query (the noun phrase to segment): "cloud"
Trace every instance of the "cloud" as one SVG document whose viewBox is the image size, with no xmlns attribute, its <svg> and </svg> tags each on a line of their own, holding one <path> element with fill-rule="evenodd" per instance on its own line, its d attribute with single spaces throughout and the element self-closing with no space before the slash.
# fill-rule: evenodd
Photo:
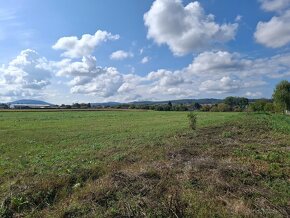
<svg viewBox="0 0 290 218">
<path fill-rule="evenodd" d="M 267 58 L 260 58 L 256 59 L 244 58 L 238 53 L 230 53 L 226 51 L 218 51 L 214 52 L 204 52 L 195 57 L 193 61 L 186 69 L 187 72 L 192 75 L 197 75 L 200 77 L 219 77 L 224 76 L 235 75 L 239 77 L 244 78 L 256 76 L 258 77 L 262 76 L 266 76 L 270 78 L 283 77 L 287 76 L 289 72 L 290 62 L 290 54 L 288 53 L 283 54 L 274 56 Z"/>
<path fill-rule="evenodd" d="M 174 95 L 170 90 L 182 90 L 189 95 L 193 93 L 198 94 L 212 94 L 216 95 L 225 94 L 234 94 L 238 93 L 242 96 L 246 90 L 251 91 L 267 85 L 266 78 L 284 78 L 290 75 L 290 54 L 283 54 L 267 58 L 253 59 L 243 57 L 237 53 L 231 53 L 224 51 L 213 51 L 211 52 L 204 52 L 195 57 L 190 65 L 181 69 L 176 71 L 160 70 L 149 73 L 147 77 L 151 82 L 149 90 L 153 93 L 165 93 Z"/>
<path fill-rule="evenodd" d="M 17 97 L 18 96 L 22 97 L 27 96 L 39 95 L 44 88 L 50 84 L 50 80 L 52 76 L 52 72 L 49 61 L 45 58 L 40 56 L 36 51 L 29 49 L 21 51 L 21 53 L 6 66 L 5 65 L 0 68 L 0 89 L 3 96 Z"/>
<path fill-rule="evenodd" d="M 153 81 L 157 81 L 158 85 L 161 86 L 165 87 L 168 86 L 175 86 L 179 84 L 182 84 L 184 81 L 182 77 L 178 71 L 174 72 L 169 71 L 164 69 L 160 69 L 160 70 L 153 72 L 149 73 L 148 76 L 147 76 L 149 80 Z"/>
<path fill-rule="evenodd" d="M 261 8 L 266 11 L 273 12 L 273 11 L 275 12 L 279 12 L 289 7 L 290 5 L 290 0 L 259 0 L 259 1 L 261 4 Z"/>
<path fill-rule="evenodd" d="M 70 84 L 73 85 L 71 89 L 71 93 L 84 94 L 85 94 L 102 97 L 106 98 L 115 95 L 123 83 L 123 76 L 114 68 L 106 68 L 108 69 L 104 69 L 105 73 L 98 75 L 94 77 L 75 77 L 74 81 L 75 80 L 77 79 L 81 79 L 84 81 L 76 83 L 75 82 Z"/>
<path fill-rule="evenodd" d="M 83 57 L 81 61 L 73 61 L 69 59 L 65 59 L 60 62 L 55 66 L 58 67 L 57 75 L 60 76 L 79 76 L 94 77 L 98 75 L 102 74 L 106 72 L 106 70 L 101 67 L 96 66 L 96 58 L 93 56 L 85 56 L 87 57 Z"/>
<path fill-rule="evenodd" d="M 240 95 L 244 95 L 248 92 L 254 93 L 260 91 L 259 89 L 268 85 L 267 78 L 284 78 L 290 75 L 290 54 L 287 53 L 266 58 L 260 58 L 256 59 L 244 57 L 237 53 L 230 53 L 226 51 L 208 51 L 200 54 L 193 58 L 192 63 L 185 67 L 174 71 L 163 69 L 153 71 L 144 76 L 140 76 L 133 73 L 129 74 L 125 74 L 112 67 L 102 67 L 97 65 L 96 58 L 92 56 L 85 57 L 80 61 L 74 61 L 65 59 L 56 64 L 58 67 L 57 75 L 63 77 L 68 77 L 71 93 L 90 95 L 102 99 L 118 101 L 122 100 L 126 101 L 150 99 L 172 99 L 181 98 L 206 97 L 210 94 L 211 96 Z"/>
<path fill-rule="evenodd" d="M 246 92 L 245 96 L 249 97 L 254 98 L 262 96 L 262 93 L 260 92 Z"/>
<path fill-rule="evenodd" d="M 274 16 L 270 21 L 266 22 L 259 22 L 257 25 L 256 31 L 254 35 L 257 42 L 271 48 L 278 48 L 286 45 L 290 43 L 290 10 L 288 10 L 281 15 L 279 16 Z"/>
<path fill-rule="evenodd" d="M 0 22 L 1 22 L 5 21 L 3 22 L 11 21 L 16 19 L 16 15 L 15 11 L 11 10 L 8 10 L 0 9 Z"/>
<path fill-rule="evenodd" d="M 110 59 L 115 60 L 123 60 L 127 58 L 132 58 L 134 56 L 133 53 L 124 51 L 123 50 L 119 50 L 114 52 L 110 55 Z"/>
<path fill-rule="evenodd" d="M 215 22 L 214 14 L 206 15 L 199 2 L 192 2 L 185 6 L 184 7 L 181 0 L 155 0 L 150 9 L 144 16 L 144 22 L 148 29 L 147 37 L 153 39 L 158 45 L 167 44 L 172 52 L 176 55 L 184 55 L 193 52 L 202 50 L 216 44 L 220 44 L 234 39 L 237 31 L 238 25 L 237 23 L 231 24 L 229 23 L 219 24 Z"/>
<path fill-rule="evenodd" d="M 245 65 L 244 60 L 240 60 L 238 54 L 234 53 L 230 53 L 225 51 L 220 51 L 214 52 L 210 51 L 212 52 L 204 52 L 198 55 L 194 60 L 191 65 L 189 65 L 188 69 L 191 73 L 196 74 L 214 74 L 219 72 L 223 73 L 232 70 L 236 70 L 240 69 Z"/>
<path fill-rule="evenodd" d="M 262 21 L 258 22 L 254 36 L 257 42 L 267 47 L 272 48 L 279 48 L 284 46 L 290 43 L 290 5 L 290 0 L 258 0 L 261 4 L 261 8 L 266 11 L 273 12 L 277 12 L 278 14 L 277 16 L 273 16 L 269 21 L 265 22 Z"/>
<path fill-rule="evenodd" d="M 109 97 L 115 94 L 123 83 L 123 75 L 118 72 L 116 68 L 110 67 L 103 67 L 97 66 L 96 59 L 94 56 L 84 56 L 81 61 L 73 61 L 69 59 L 65 59 L 57 63 L 54 63 L 54 67 L 56 68 L 56 75 L 62 77 L 67 77 L 71 79 L 68 84 L 70 88 L 71 93 L 78 94 L 84 94 L 97 96 L 102 97 Z"/>
<path fill-rule="evenodd" d="M 3 41 L 7 40 L 11 40 L 13 39 L 14 44 L 20 44 L 22 48 L 24 44 L 26 46 L 29 44 L 36 32 L 36 30 L 32 29 L 31 28 L 26 26 L 24 22 L 18 16 L 19 12 L 15 9 L 16 7 L 12 9 L 4 8 L 0 8 L 0 40 Z"/>
<path fill-rule="evenodd" d="M 147 57 L 143 57 L 141 61 L 142 64 L 148 63 L 150 61 L 150 57 L 146 56 Z"/>
<path fill-rule="evenodd" d="M 207 80 L 201 83 L 200 88 L 199 86 L 200 91 L 214 92 L 219 94 L 224 93 L 234 93 L 240 89 L 241 89 L 242 85 L 242 83 L 240 80 L 236 80 L 231 78 L 227 76 L 223 77 L 219 80 Z"/>
<path fill-rule="evenodd" d="M 82 36 L 79 40 L 76 36 L 64 37 L 60 38 L 53 46 L 53 49 L 58 50 L 62 50 L 66 51 L 62 54 L 62 56 L 72 58 L 77 58 L 85 56 L 91 55 L 95 48 L 100 44 L 109 40 L 116 40 L 120 38 L 120 36 L 118 35 L 114 35 L 106 31 L 104 31 L 98 30 L 94 35 L 86 34 L 82 35 Z"/>
<path fill-rule="evenodd" d="M 98 66 L 95 56 L 86 56 L 79 60 L 69 59 L 68 58 L 55 62 L 49 61 L 45 58 L 40 56 L 36 51 L 27 49 L 23 51 L 6 66 L 0 68 L 0 101 L 16 98 L 48 96 L 49 90 L 47 89 L 51 81 L 57 81 L 52 76 L 52 72 L 63 81 L 61 87 L 67 86 L 72 94 L 87 96 L 91 96 L 102 101 L 118 101 L 153 100 L 204 97 L 212 96 L 221 97 L 229 95 L 241 95 L 250 97 L 250 92 L 253 97 L 268 85 L 267 78 L 288 78 L 290 74 L 290 53 L 286 53 L 266 58 L 248 58 L 236 53 L 232 53 L 225 51 L 209 51 L 201 53 L 192 59 L 192 63 L 180 69 L 175 70 L 161 69 L 154 71 L 142 76 L 133 73 L 129 74 L 125 74 L 112 67 Z M 53 88 L 57 88 L 56 83 Z"/>
<path fill-rule="evenodd" d="M 235 19 L 236 22 L 240 22 L 242 20 L 243 16 L 241 15 L 237 15 Z"/>
</svg>

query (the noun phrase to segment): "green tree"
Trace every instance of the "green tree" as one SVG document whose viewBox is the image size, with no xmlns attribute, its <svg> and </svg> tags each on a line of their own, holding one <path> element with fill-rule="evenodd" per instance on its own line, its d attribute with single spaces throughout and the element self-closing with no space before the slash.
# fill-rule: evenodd
<svg viewBox="0 0 290 218">
<path fill-rule="evenodd" d="M 224 99 L 224 103 L 228 105 L 233 109 L 234 107 L 238 107 L 243 110 L 247 107 L 248 104 L 249 106 L 249 100 L 247 98 L 241 97 L 235 97 L 229 96 L 231 97 L 228 97 Z"/>
<path fill-rule="evenodd" d="M 210 111 L 211 110 L 211 106 L 209 105 L 202 105 L 201 110 L 201 111 L 206 112 Z"/>
<path fill-rule="evenodd" d="M 210 108 L 210 112 L 219 112 L 219 110 L 217 106 L 215 105 Z"/>
<path fill-rule="evenodd" d="M 238 105 L 240 108 L 241 109 L 245 109 L 249 104 L 249 100 L 247 98 L 241 97 L 243 98 L 238 98 Z"/>
<path fill-rule="evenodd" d="M 200 110 L 202 106 L 198 103 L 196 102 L 191 105 L 193 105 L 193 109 L 196 110 Z"/>
<path fill-rule="evenodd" d="M 251 111 L 258 112 L 256 111 L 260 112 L 265 111 L 265 106 L 268 102 L 265 100 L 259 100 L 255 102 L 250 104 L 250 107 Z"/>
<path fill-rule="evenodd" d="M 231 107 L 228 105 L 224 103 L 221 103 L 217 105 L 217 107 L 219 112 L 227 112 L 231 111 Z"/>
<path fill-rule="evenodd" d="M 282 108 L 283 108 L 283 112 L 290 109 L 290 82 L 286 81 L 288 80 L 284 80 L 277 84 L 277 85 L 274 91 L 273 96 L 274 103 Z"/>
<path fill-rule="evenodd" d="M 225 97 L 224 103 L 230 106 L 231 107 L 237 106 L 236 105 L 236 98 L 231 96 L 226 98 Z"/>
<path fill-rule="evenodd" d="M 270 102 L 269 102 L 265 104 L 264 109 L 266 112 L 274 112 L 275 111 L 274 106 L 274 104 Z"/>
</svg>

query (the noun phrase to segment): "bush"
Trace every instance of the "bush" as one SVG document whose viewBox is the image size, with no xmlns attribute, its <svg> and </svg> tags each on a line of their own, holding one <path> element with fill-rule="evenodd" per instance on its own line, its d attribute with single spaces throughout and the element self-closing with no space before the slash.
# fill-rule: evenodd
<svg viewBox="0 0 290 218">
<path fill-rule="evenodd" d="M 254 112 L 264 112 L 265 110 L 265 106 L 268 102 L 264 100 L 259 100 L 255 102 L 250 104 L 250 110 Z"/>
<path fill-rule="evenodd" d="M 204 112 L 207 112 L 211 110 L 211 106 L 209 105 L 202 105 L 201 109 L 200 110 Z"/>
<path fill-rule="evenodd" d="M 282 113 L 284 109 L 282 105 L 280 104 L 274 103 L 274 112 L 278 113 Z"/>
<path fill-rule="evenodd" d="M 195 114 L 191 112 L 191 113 L 188 114 L 189 124 L 190 128 L 193 130 L 197 129 L 196 128 L 197 122 L 197 114 Z"/>
<path fill-rule="evenodd" d="M 269 102 L 270 103 L 266 103 L 264 107 L 264 110 L 267 112 L 275 112 L 274 104 Z"/>
<path fill-rule="evenodd" d="M 210 112 L 219 112 L 218 107 L 217 106 L 213 106 L 210 110 Z"/>
<path fill-rule="evenodd" d="M 217 107 L 219 112 L 227 112 L 231 111 L 231 107 L 228 105 L 224 103 L 221 103 L 217 105 Z"/>
</svg>

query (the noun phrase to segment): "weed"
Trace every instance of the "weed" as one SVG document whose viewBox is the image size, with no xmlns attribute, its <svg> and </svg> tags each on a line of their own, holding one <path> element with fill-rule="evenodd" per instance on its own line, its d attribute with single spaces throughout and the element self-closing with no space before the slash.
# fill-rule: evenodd
<svg viewBox="0 0 290 218">
<path fill-rule="evenodd" d="M 233 132 L 229 131 L 226 131 L 222 132 L 222 137 L 225 138 L 230 138 L 235 134 Z"/>
<path fill-rule="evenodd" d="M 196 114 L 192 112 L 187 115 L 189 120 L 189 125 L 192 130 L 196 130 L 197 124 L 197 114 Z"/>
</svg>

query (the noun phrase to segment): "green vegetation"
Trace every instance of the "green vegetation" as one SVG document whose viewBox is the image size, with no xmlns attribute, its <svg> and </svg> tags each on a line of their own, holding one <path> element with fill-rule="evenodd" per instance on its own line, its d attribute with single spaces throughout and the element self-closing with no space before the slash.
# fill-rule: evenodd
<svg viewBox="0 0 290 218">
<path fill-rule="evenodd" d="M 290 82 L 283 80 L 277 85 L 274 91 L 273 96 L 274 101 L 277 106 L 277 107 L 282 108 L 283 112 L 287 111 L 285 110 L 290 110 Z"/>
<path fill-rule="evenodd" d="M 197 124 L 197 114 L 195 114 L 192 112 L 188 114 L 189 124 L 189 125 L 192 130 L 196 130 Z"/>
<path fill-rule="evenodd" d="M 249 100 L 247 98 L 241 97 L 227 97 L 226 99 L 225 97 L 224 103 L 229 106 L 233 109 L 234 108 L 238 108 L 242 110 L 246 108 L 249 104 Z"/>
<path fill-rule="evenodd" d="M 198 120 L 194 134 L 188 124 L 188 112 L 121 111 L 85 112 L 71 112 L 0 112 L 0 217 L 25 216 L 36 217 L 206 217 L 260 216 L 273 217 L 285 217 L 289 216 L 290 184 L 290 116 L 260 113 L 207 113 L 197 112 Z"/>
</svg>

